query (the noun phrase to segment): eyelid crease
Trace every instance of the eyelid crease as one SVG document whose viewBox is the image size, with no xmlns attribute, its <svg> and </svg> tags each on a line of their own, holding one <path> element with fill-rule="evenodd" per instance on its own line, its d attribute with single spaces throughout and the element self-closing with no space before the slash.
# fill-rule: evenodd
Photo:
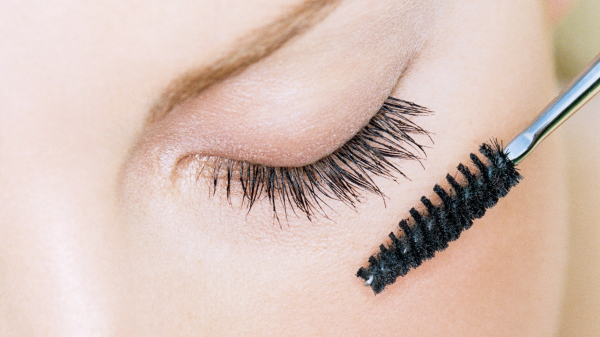
<svg viewBox="0 0 600 337">
<path fill-rule="evenodd" d="M 327 204 L 327 200 L 340 201 L 353 209 L 361 200 L 365 191 L 382 197 L 386 197 L 373 180 L 375 176 L 390 179 L 396 181 L 396 174 L 405 177 L 395 159 L 421 160 L 425 155 L 424 147 L 414 137 L 418 135 L 425 135 L 431 140 L 430 133 L 414 123 L 409 118 L 433 114 L 430 110 L 414 103 L 388 97 L 377 113 L 356 135 L 334 152 L 312 164 L 299 167 L 274 167 L 212 156 L 192 154 L 181 159 L 176 166 L 177 177 L 185 173 L 191 181 L 206 181 L 211 195 L 215 195 L 219 186 L 223 184 L 226 198 L 230 203 L 233 190 L 242 192 L 242 205 L 246 206 L 249 212 L 260 199 L 265 198 L 269 201 L 275 219 L 279 221 L 278 210 L 282 208 L 286 219 L 288 215 L 288 208 L 297 216 L 296 209 L 310 220 L 318 215 L 328 218 L 326 209 L 331 207 Z"/>
</svg>

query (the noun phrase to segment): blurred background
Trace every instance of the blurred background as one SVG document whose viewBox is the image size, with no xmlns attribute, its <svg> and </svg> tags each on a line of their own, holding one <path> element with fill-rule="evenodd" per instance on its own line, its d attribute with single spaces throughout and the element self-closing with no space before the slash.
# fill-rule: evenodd
<svg viewBox="0 0 600 337">
<path fill-rule="evenodd" d="M 570 210 L 570 219 L 571 225 L 570 238 L 571 252 L 560 333 L 562 337 L 581 336 L 600 336 L 600 95 L 598 95 L 564 125 L 569 175 L 569 186 L 571 199 Z M 571 9 L 569 13 L 559 24 L 554 34 L 558 73 L 561 80 L 565 84 L 581 70 L 600 52 L 600 0 L 579 0 Z"/>
</svg>

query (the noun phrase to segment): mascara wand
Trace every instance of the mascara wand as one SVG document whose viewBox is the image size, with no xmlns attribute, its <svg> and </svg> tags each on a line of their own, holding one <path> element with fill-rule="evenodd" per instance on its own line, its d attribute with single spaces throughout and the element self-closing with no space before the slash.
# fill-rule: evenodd
<svg viewBox="0 0 600 337">
<path fill-rule="evenodd" d="M 432 189 L 442 202 L 435 204 L 424 195 L 420 200 L 427 212 L 420 212 L 413 208 L 409 211 L 410 217 L 399 222 L 402 234 L 389 233 L 391 241 L 387 246 L 382 244 L 378 253 L 369 258 L 367 267 L 361 267 L 356 275 L 364 280 L 366 286 L 370 286 L 375 294 L 381 293 L 386 286 L 395 282 L 398 277 L 406 275 L 410 269 L 420 266 L 424 261 L 432 258 L 436 252 L 441 251 L 448 247 L 448 243 L 457 239 L 462 231 L 470 228 L 474 220 L 480 218 L 503 197 L 522 179 L 515 166 L 523 160 L 544 139 L 600 91 L 600 54 L 542 111 L 542 113 L 503 150 L 500 143 L 495 139 L 481 145 L 479 151 L 485 158 L 485 162 L 471 152 L 470 158 L 477 170 L 474 174 L 464 164 L 459 164 L 457 168 L 464 178 L 464 183 L 459 183 L 450 173 L 445 177 L 451 188 L 447 191 L 437 184 Z"/>
</svg>

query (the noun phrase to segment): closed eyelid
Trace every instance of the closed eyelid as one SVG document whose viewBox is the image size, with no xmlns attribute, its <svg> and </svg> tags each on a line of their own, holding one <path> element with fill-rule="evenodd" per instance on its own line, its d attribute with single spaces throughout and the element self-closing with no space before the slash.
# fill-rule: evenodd
<svg viewBox="0 0 600 337">
<path fill-rule="evenodd" d="M 211 155 L 273 166 L 300 166 L 312 163 L 334 151 L 346 142 L 371 119 L 394 88 L 421 46 L 429 20 L 421 19 L 432 14 L 402 5 L 392 11 L 385 3 L 373 5 L 373 12 L 365 13 L 361 2 L 341 2 L 327 17 L 295 38 L 294 42 L 240 72 L 202 88 L 200 95 L 190 94 L 199 92 L 192 85 L 186 95 L 168 89 L 160 102 L 177 102 L 174 106 L 161 111 L 169 111 L 147 126 L 164 134 L 175 134 L 179 143 L 176 150 L 184 155 L 194 154 Z M 153 114 L 160 110 L 161 103 L 153 108 Z"/>
<path fill-rule="evenodd" d="M 402 96 L 401 92 L 394 91 L 403 74 L 416 56 L 426 34 L 413 23 L 418 22 L 426 29 L 428 20 L 416 20 L 430 13 L 403 6 L 391 13 L 385 4 L 375 4 L 373 12 L 365 13 L 359 2 L 345 2 L 323 21 L 268 57 L 202 89 L 200 95 L 180 96 L 177 104 L 168 109 L 168 113 L 149 124 L 140 150 L 149 154 L 146 162 L 172 177 L 174 172 L 182 163 L 195 162 L 189 158 L 222 158 L 236 162 L 273 168 L 290 167 L 302 168 L 329 157 L 353 139 L 381 109 L 382 104 L 392 91 Z M 371 181 L 369 186 L 361 186 L 363 190 L 378 193 L 376 185 Z M 346 201 L 350 204 L 355 201 L 360 193 L 356 189 Z M 356 181 L 369 178 L 366 170 L 359 179 L 349 178 Z M 338 194 L 332 198 L 344 201 L 344 194 Z M 203 191 L 188 184 L 183 187 Z M 367 165 L 374 162 L 372 158 L 365 161 Z M 222 177 L 217 176 L 216 181 L 222 181 Z M 308 205 L 302 210 L 307 213 Z"/>
<path fill-rule="evenodd" d="M 386 197 L 374 181 L 372 177 L 380 177 L 395 180 L 397 175 L 405 176 L 396 160 L 419 160 L 425 153 L 424 148 L 415 137 L 430 134 L 412 121 L 412 117 L 431 114 L 429 110 L 416 104 L 389 97 L 376 114 L 354 137 L 333 153 L 312 164 L 300 167 L 272 167 L 241 162 L 229 159 L 209 156 L 189 155 L 180 160 L 172 178 L 175 183 L 180 179 L 195 181 L 199 181 L 201 177 L 207 180 L 212 194 L 216 194 L 218 186 L 224 185 L 226 199 L 231 201 L 232 185 L 242 194 L 241 204 L 246 205 L 250 211 L 254 204 L 264 197 L 270 202 L 275 219 L 279 220 L 278 209 L 282 208 L 286 218 L 290 209 L 297 215 L 296 208 L 310 220 L 317 214 L 328 219 L 328 200 L 340 201 L 353 208 L 360 202 L 363 192 L 368 192 L 382 197 Z"/>
</svg>

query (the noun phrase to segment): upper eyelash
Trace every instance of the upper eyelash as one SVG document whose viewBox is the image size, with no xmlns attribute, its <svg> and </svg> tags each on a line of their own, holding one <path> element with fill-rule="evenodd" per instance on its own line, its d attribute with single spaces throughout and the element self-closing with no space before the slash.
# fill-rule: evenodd
<svg viewBox="0 0 600 337">
<path fill-rule="evenodd" d="M 324 207 L 329 207 L 324 199 L 341 201 L 353 208 L 362 196 L 361 192 L 365 191 L 384 197 L 383 193 L 373 181 L 372 176 L 384 177 L 395 181 L 396 174 L 406 177 L 397 164 L 390 159 L 401 159 L 418 160 L 422 158 L 419 154 L 425 155 L 424 146 L 418 143 L 412 136 L 423 135 L 430 137 L 428 132 L 411 121 L 408 117 L 432 114 L 430 110 L 414 103 L 394 98 L 388 97 L 376 115 L 352 138 L 336 151 L 312 164 L 300 167 L 273 167 L 216 157 L 212 157 L 212 186 L 214 194 L 220 181 L 224 181 L 227 199 L 230 200 L 232 184 L 239 183 L 242 191 L 242 204 L 246 205 L 249 211 L 263 195 L 269 200 L 275 218 L 278 219 L 278 202 L 282 207 L 287 218 L 289 206 L 295 215 L 297 210 L 302 213 L 310 220 L 317 214 L 327 217 Z"/>
</svg>

